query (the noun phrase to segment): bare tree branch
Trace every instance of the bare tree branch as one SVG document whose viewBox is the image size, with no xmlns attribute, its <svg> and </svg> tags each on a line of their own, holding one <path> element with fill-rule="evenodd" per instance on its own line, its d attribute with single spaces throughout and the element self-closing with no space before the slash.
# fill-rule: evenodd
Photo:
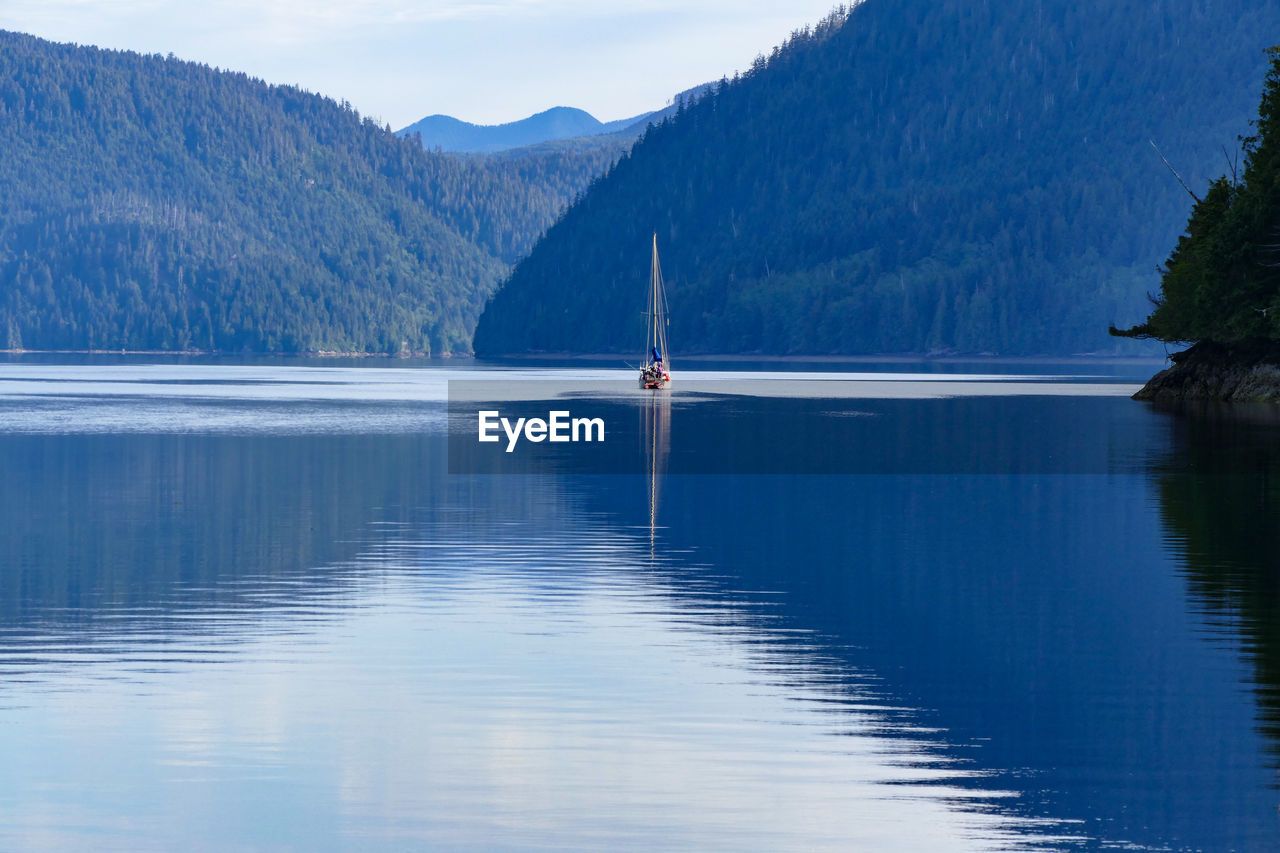
<svg viewBox="0 0 1280 853">
<path fill-rule="evenodd" d="M 1237 173 L 1237 161 L 1234 161 L 1223 144 L 1222 151 L 1227 162 L 1228 166 L 1231 172 L 1233 187 L 1237 187 L 1239 183 Z"/>
<path fill-rule="evenodd" d="M 1149 143 L 1161 158 L 1164 163 L 1178 181 L 1185 191 L 1194 199 L 1197 204 L 1202 200 L 1192 192 L 1178 173 L 1164 156 L 1154 141 L 1149 139 Z"/>
</svg>

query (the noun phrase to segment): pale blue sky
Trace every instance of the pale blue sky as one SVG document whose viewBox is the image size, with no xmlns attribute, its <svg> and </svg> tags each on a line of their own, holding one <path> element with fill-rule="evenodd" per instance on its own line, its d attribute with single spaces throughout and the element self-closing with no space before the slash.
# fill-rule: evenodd
<svg viewBox="0 0 1280 853">
<path fill-rule="evenodd" d="M 296 84 L 341 100 L 398 128 L 431 113 L 444 113 L 481 124 L 513 120 L 556 105 L 578 106 L 607 121 L 664 106 L 677 91 L 747 68 L 758 53 L 767 53 L 794 29 L 822 18 L 837 0 L 597 0 L 134 0 L 0 0 L 0 27 L 56 40 L 166 54 L 249 73 L 270 82 Z"/>
</svg>

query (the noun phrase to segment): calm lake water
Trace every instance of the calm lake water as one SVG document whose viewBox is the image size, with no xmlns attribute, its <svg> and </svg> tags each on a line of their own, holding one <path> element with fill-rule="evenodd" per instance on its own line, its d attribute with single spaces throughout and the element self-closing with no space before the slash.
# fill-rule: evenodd
<svg viewBox="0 0 1280 853">
<path fill-rule="evenodd" d="M 1275 849 L 1280 846 L 1280 427 L 1269 409 L 1162 411 L 1126 398 L 1154 365 L 964 365 L 926 372 L 909 365 L 808 366 L 767 376 L 682 369 L 660 408 L 634 390 L 631 371 L 435 365 L 8 360 L 0 369 L 0 849 L 743 850 Z M 541 458 L 528 474 L 475 474 L 450 453 L 449 381 L 616 386 L 609 453 L 640 454 L 602 468 Z"/>
</svg>

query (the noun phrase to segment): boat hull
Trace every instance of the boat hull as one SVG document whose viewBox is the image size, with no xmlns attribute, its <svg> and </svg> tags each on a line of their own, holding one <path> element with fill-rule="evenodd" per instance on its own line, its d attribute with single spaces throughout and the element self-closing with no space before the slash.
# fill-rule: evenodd
<svg viewBox="0 0 1280 853">
<path fill-rule="evenodd" d="M 669 375 L 654 376 L 650 374 L 642 372 L 639 378 L 639 388 L 646 390 L 662 390 L 670 380 Z"/>
</svg>

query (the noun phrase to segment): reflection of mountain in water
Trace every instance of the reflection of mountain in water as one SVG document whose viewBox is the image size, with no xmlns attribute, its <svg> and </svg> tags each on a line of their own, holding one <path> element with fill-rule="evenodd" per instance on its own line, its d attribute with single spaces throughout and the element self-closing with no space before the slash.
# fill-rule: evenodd
<svg viewBox="0 0 1280 853">
<path fill-rule="evenodd" d="M 997 431 L 1032 451 L 1055 444 L 1042 436 L 1069 435 L 1100 459 L 1081 466 L 1047 457 L 1047 464 L 928 473 L 929 450 L 888 473 L 862 476 L 670 476 L 662 483 L 659 548 L 671 553 L 690 552 L 739 596 L 754 591 L 850 669 L 869 671 L 912 712 L 917 724 L 942 728 L 956 755 L 993 774 L 991 784 L 1023 791 L 1018 808 L 1029 814 L 1077 819 L 1093 843 L 1105 841 L 1157 846 L 1250 849 L 1274 843 L 1277 831 L 1269 771 L 1259 759 L 1252 704 L 1239 690 L 1244 674 L 1220 644 L 1204 642 L 1204 619 L 1187 607 L 1185 582 L 1170 564 L 1146 475 L 1133 476 L 1134 462 L 1168 447 L 1164 420 L 1127 400 L 1039 401 L 922 401 L 912 406 L 861 401 L 857 406 L 910 430 L 924 408 L 948 451 L 960 451 Z M 699 444 L 695 412 L 677 406 L 670 457 L 674 460 L 720 449 Z M 634 518 L 622 491 L 601 490 L 591 505 Z M 885 465 L 880 445 L 849 442 L 844 452 L 867 455 L 869 471 Z M 1209 628 L 1231 642 L 1236 630 Z M 987 420 L 977 417 L 977 402 L 987 403 Z M 1007 458 L 1039 459 L 1019 452 Z"/>
<path fill-rule="evenodd" d="M 171 435 L 3 436 L 0 463 L 0 563 L 9 592 L 0 599 L 0 617 L 8 630 L 83 628 L 119 629 L 189 609 L 259 610 L 276 600 L 267 591 L 289 589 L 285 598 L 305 597 L 311 588 L 324 589 L 326 576 L 358 554 L 370 523 L 403 523 L 461 501 L 470 503 L 477 519 L 521 517 L 555 509 L 533 504 L 532 490 L 515 478 L 498 489 L 444 479 L 444 436 L 376 436 L 360 435 L 237 436 Z M 105 613 L 111 620 L 94 624 Z"/>
<path fill-rule="evenodd" d="M 1268 734 L 1270 751 L 1280 754 L 1280 412 L 1271 406 L 1202 404 L 1168 409 L 1171 438 L 1168 454 L 1152 466 L 1170 546 L 1185 565 L 1193 596 L 1211 620 L 1238 635 L 1248 658 L 1254 666 L 1262 729 Z"/>
<path fill-rule="evenodd" d="M 930 802 L 955 813 L 991 849 L 1020 847 L 1019 825 L 1031 836 L 1052 828 L 1010 820 L 986 779 L 970 779 L 930 733 L 915 729 L 910 712 L 766 599 L 733 593 L 740 584 L 687 549 L 672 550 L 662 525 L 666 499 L 661 474 L 671 407 L 658 399 L 638 412 L 654 465 L 648 477 L 577 480 L 539 476 L 486 477 L 446 476 L 443 436 L 2 436 L 4 525 L 0 525 L 0 552 L 17 555 L 2 569 L 13 590 L 0 611 L 0 673 L 20 676 L 20 685 L 0 689 L 0 709 L 21 698 L 22 685 L 57 684 L 65 664 L 99 675 L 132 654 L 141 668 L 211 662 L 210 645 L 254 645 L 263 637 L 306 630 L 309 623 L 344 617 L 372 587 L 384 585 L 422 596 L 443 622 L 459 589 L 519 598 L 530 611 L 572 612 L 564 603 L 580 596 L 588 612 L 604 607 L 633 608 L 645 631 L 665 639 L 655 669 L 668 674 L 689 657 L 680 636 L 701 637 L 722 656 L 712 662 L 711 689 L 745 669 L 750 694 L 779 695 L 781 704 L 811 709 L 801 722 L 830 730 L 830 763 L 882 787 L 867 809 L 894 812 L 892 800 Z M 610 661 L 605 637 L 603 653 L 532 663 L 566 669 L 570 680 L 595 677 L 605 689 L 619 676 L 589 671 Z M 745 791 L 758 779 L 775 802 L 794 783 L 742 769 L 751 756 L 733 753 L 729 762 Z M 698 683 L 646 682 L 650 702 L 678 705 L 696 698 Z M 741 729 L 730 706 L 718 717 L 701 717 L 694 703 L 691 732 Z M 497 663 L 486 658 L 486 637 L 468 637 L 478 645 L 463 675 L 481 677 Z M 858 799 L 858 787 L 838 786 L 814 792 L 837 803 Z M 877 758 L 845 760 L 844 749 L 869 749 Z M 547 631 L 547 624 L 530 617 L 515 628 Z M 557 699 L 553 686 L 531 697 L 533 704 Z M 424 646 L 409 656 L 429 662 L 439 651 Z M 610 518 L 619 505 L 640 510 L 619 521 Z M 654 714 L 686 726 L 679 709 Z M 733 752 L 708 733 L 707 750 Z M 403 689 L 437 692 L 435 684 L 404 684 Z M 722 791 L 708 790 L 709 800 L 728 799 Z"/>
<path fill-rule="evenodd" d="M 1208 483 L 1187 464 L 1158 469 L 1159 513 L 1146 476 L 1113 475 L 1100 463 L 1083 474 L 931 473 L 921 466 L 864 476 L 590 476 L 449 476 L 443 436 L 8 436 L 0 437 L 0 553 L 5 556 L 0 620 L 12 648 L 27 634 L 111 636 L 159 621 L 165 640 L 193 631 L 281 631 L 271 608 L 301 611 L 369 568 L 370 545 L 391 540 L 424 549 L 467 541 L 478 559 L 537 561 L 542 573 L 579 571 L 565 549 L 599 549 L 604 561 L 621 542 L 653 559 L 625 560 L 694 624 L 726 627 L 747 647 L 757 635 L 789 663 L 774 675 L 800 684 L 807 671 L 833 695 L 874 692 L 903 707 L 897 722 L 944 729 L 951 756 L 993 775 L 973 785 L 1022 792 L 1013 809 L 1035 816 L 1075 818 L 1089 839 L 1178 847 L 1257 849 L 1276 839 L 1272 773 L 1259 761 L 1253 704 L 1239 692 L 1246 673 L 1222 644 L 1206 643 L 1203 615 L 1187 611 L 1185 583 L 1162 548 L 1162 512 L 1202 600 L 1234 603 L 1243 616 L 1216 633 L 1230 640 L 1242 629 L 1254 647 L 1260 683 L 1274 685 L 1273 580 L 1261 570 L 1276 550 L 1256 480 Z M 1028 401 L 1000 404 L 1001 423 L 984 423 L 975 400 L 857 403 L 880 419 L 873 431 L 851 417 L 808 433 L 836 443 L 842 423 L 865 442 L 926 416 L 950 448 L 1044 428 L 1106 446 L 1111 431 L 1127 460 L 1137 434 L 1148 457 L 1169 447 L 1163 419 L 1125 400 Z M 678 406 L 639 415 L 641 430 L 652 413 L 667 430 L 671 460 L 724 453 L 725 437 L 697 427 L 697 412 Z M 1175 432 L 1175 463 L 1208 445 Z M 812 402 L 790 411 L 770 403 L 774 416 L 812 416 Z M 843 452 L 872 457 L 879 448 L 849 441 Z M 1251 525 L 1271 536 L 1234 543 Z"/>
</svg>

